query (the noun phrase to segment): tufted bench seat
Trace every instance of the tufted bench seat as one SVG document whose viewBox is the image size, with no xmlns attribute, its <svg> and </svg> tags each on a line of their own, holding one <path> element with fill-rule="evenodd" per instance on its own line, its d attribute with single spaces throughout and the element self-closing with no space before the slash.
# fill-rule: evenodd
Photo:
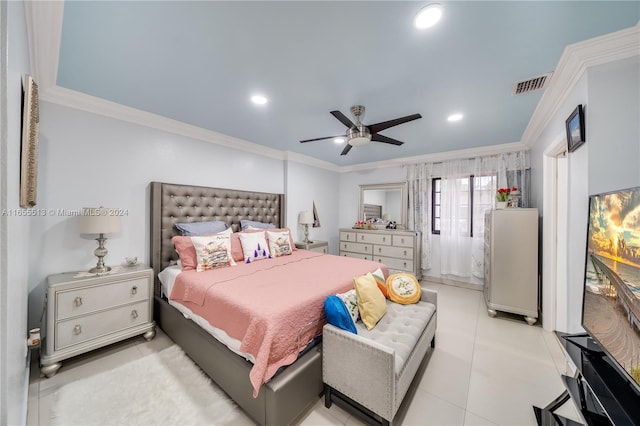
<svg viewBox="0 0 640 426">
<path fill-rule="evenodd" d="M 417 304 L 401 305 L 387 300 L 387 313 L 372 330 L 367 330 L 360 320 L 356 323 L 357 335 L 328 324 L 323 328 L 323 379 L 325 390 L 325 405 L 329 408 L 333 402 L 347 403 L 349 407 L 357 408 L 368 420 L 390 425 L 420 365 L 430 346 L 435 347 L 437 292 L 422 288 L 421 300 Z"/>
</svg>

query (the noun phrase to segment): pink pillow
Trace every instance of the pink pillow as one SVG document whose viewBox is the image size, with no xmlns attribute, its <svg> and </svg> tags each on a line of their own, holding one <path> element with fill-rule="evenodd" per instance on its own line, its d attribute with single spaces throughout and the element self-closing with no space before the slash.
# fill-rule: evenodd
<svg viewBox="0 0 640 426">
<path fill-rule="evenodd" d="M 195 270 L 197 266 L 197 257 L 195 249 L 191 240 L 191 237 L 187 236 L 177 236 L 172 237 L 172 241 L 179 256 L 182 266 L 182 271 L 191 270 Z"/>
<path fill-rule="evenodd" d="M 239 235 L 239 233 L 232 233 L 231 236 L 231 250 L 232 258 L 237 262 L 243 262 L 244 258 L 244 255 Z"/>
</svg>

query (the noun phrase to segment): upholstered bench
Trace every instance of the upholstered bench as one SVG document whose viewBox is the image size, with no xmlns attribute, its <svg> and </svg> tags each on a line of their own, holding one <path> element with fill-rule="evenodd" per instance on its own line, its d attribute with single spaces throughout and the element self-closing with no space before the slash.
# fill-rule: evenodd
<svg viewBox="0 0 640 426">
<path fill-rule="evenodd" d="M 325 405 L 328 409 L 335 401 L 346 403 L 351 407 L 355 408 L 370 421 L 387 425 L 391 423 L 414 377 L 430 346 L 434 349 L 437 314 L 437 292 L 423 288 L 419 303 L 402 305 L 387 300 L 387 312 L 372 330 L 368 330 L 361 321 L 356 322 L 357 335 L 329 324 L 325 325 L 323 331 L 323 378 L 325 394 Z"/>
</svg>

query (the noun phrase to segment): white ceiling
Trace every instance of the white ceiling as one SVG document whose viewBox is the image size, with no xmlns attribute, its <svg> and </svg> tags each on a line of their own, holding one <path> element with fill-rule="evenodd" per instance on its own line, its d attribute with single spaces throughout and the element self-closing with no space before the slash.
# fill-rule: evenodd
<svg viewBox="0 0 640 426">
<path fill-rule="evenodd" d="M 528 2 L 440 1 L 444 9 L 443 20 L 433 28 L 420 31 L 411 26 L 416 11 L 431 2 L 373 1 L 338 2 L 282 1 L 235 2 L 137 1 L 131 2 L 69 1 L 65 2 L 57 81 L 60 86 L 283 151 L 293 151 L 341 166 L 510 143 L 519 141 L 543 92 L 539 91 L 512 97 L 511 90 L 515 82 L 553 71 L 567 45 L 636 25 L 640 17 L 640 1 L 538 1 Z M 424 118 L 380 132 L 406 143 L 399 147 L 374 142 L 355 148 L 346 156 L 339 156 L 344 146 L 329 140 L 300 144 L 298 140 L 340 134 L 347 129 L 328 112 L 338 109 L 350 118 L 349 106 L 362 103 L 367 109 L 363 122 L 370 124 L 420 112 Z M 269 104 L 260 106 L 250 103 L 249 97 L 257 92 L 269 98 Z M 445 119 L 454 111 L 464 114 L 464 120 L 451 124 Z"/>
</svg>

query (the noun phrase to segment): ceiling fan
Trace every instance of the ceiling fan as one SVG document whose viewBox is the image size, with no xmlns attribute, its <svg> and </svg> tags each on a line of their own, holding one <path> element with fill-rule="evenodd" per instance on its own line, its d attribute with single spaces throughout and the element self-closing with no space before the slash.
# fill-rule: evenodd
<svg viewBox="0 0 640 426">
<path fill-rule="evenodd" d="M 381 131 L 410 121 L 412 121 L 423 117 L 419 114 L 415 114 L 391 120 L 369 125 L 365 125 L 361 123 L 360 118 L 364 115 L 365 107 L 361 105 L 355 105 L 350 108 L 351 113 L 356 119 L 354 123 L 342 113 L 338 110 L 329 112 L 348 128 L 345 135 L 330 136 L 299 141 L 303 143 L 333 138 L 346 137 L 347 144 L 340 155 L 345 155 L 350 151 L 353 146 L 361 146 L 365 145 L 371 141 L 380 142 L 399 146 L 405 143 L 378 133 Z"/>
</svg>

